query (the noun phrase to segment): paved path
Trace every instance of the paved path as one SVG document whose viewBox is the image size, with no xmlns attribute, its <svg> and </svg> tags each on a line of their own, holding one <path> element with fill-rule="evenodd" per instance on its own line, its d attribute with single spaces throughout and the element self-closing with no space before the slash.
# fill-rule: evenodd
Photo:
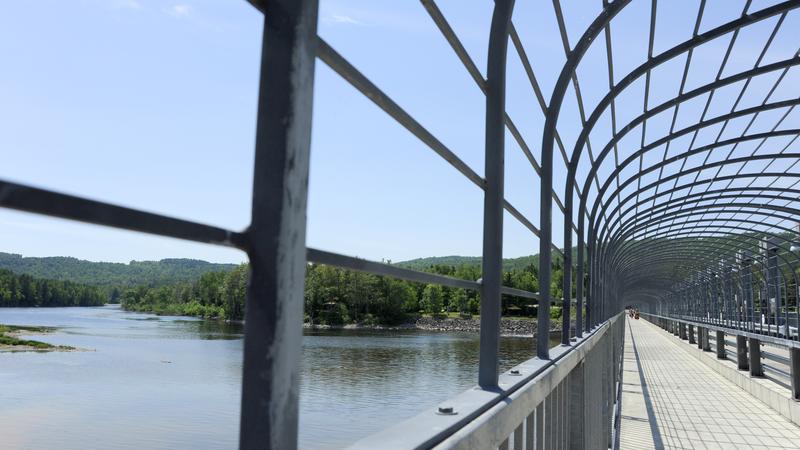
<svg viewBox="0 0 800 450">
<path fill-rule="evenodd" d="M 644 320 L 633 320 L 626 317 L 626 330 L 623 381 L 622 416 L 620 441 L 622 450 L 669 449 L 720 449 L 751 448 L 800 449 L 800 428 L 691 356 L 678 345 L 686 345 Z"/>
</svg>

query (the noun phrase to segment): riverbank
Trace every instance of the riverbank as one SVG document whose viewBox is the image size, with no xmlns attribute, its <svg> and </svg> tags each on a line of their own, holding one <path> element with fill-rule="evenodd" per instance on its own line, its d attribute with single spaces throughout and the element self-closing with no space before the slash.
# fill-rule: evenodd
<svg viewBox="0 0 800 450">
<path fill-rule="evenodd" d="M 338 326 L 313 324 L 305 323 L 303 328 L 330 330 L 342 329 L 359 330 L 417 330 L 443 332 L 476 333 L 480 332 L 480 319 L 476 317 L 467 319 L 454 317 L 435 318 L 426 316 L 418 318 L 414 321 L 394 326 L 363 324 L 350 324 Z M 527 318 L 501 318 L 500 331 L 502 336 L 531 337 L 535 335 L 538 329 L 536 320 Z M 561 325 L 560 321 L 551 321 L 551 332 L 560 332 Z"/>
<path fill-rule="evenodd" d="M 0 324 L 0 351 L 35 351 L 39 352 L 56 351 L 72 351 L 77 350 L 73 347 L 67 346 L 55 345 L 39 341 L 23 339 L 20 337 L 30 334 L 39 334 L 53 332 L 55 328 L 49 327 L 20 326 Z"/>
</svg>

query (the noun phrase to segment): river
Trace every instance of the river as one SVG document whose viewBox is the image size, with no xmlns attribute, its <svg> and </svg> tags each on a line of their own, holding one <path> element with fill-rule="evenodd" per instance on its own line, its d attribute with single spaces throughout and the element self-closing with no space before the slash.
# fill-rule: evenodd
<svg viewBox="0 0 800 450">
<path fill-rule="evenodd" d="M 241 326 L 183 317 L 158 316 L 123 311 L 117 306 L 85 308 L 0 308 L 0 324 L 51 326 L 60 328 L 55 332 L 29 338 L 87 350 L 72 352 L 0 352 L 0 433 L 3 449 L 233 449 L 238 445 L 242 334 Z M 430 407 L 476 384 L 478 341 L 476 334 L 441 333 L 417 331 L 345 331 L 306 331 L 303 344 L 300 427 L 300 447 L 306 449 L 339 448 Z M 532 338 L 504 338 L 500 340 L 503 369 L 531 357 L 535 343 Z"/>
</svg>

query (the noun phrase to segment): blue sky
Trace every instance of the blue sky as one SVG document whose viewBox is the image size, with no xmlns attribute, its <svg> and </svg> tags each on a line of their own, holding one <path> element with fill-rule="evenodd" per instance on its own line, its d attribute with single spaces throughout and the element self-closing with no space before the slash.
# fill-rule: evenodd
<svg viewBox="0 0 800 450">
<path fill-rule="evenodd" d="M 262 15 L 243 1 L 195 0 L 45 0 L 36 2 L 9 2 L 0 16 L 0 146 L 1 178 L 239 230 L 248 224 Z M 401 260 L 422 256 L 481 253 L 482 192 L 323 64 L 318 61 L 314 105 L 308 235 L 308 245 L 366 258 Z M 418 1 L 320 0 L 319 34 L 481 175 L 483 171 L 483 96 Z M 245 261 L 245 255 L 238 251 L 0 210 L 0 250 L 32 256 L 68 255 L 93 260 L 116 261 L 186 257 L 225 262 Z M 518 2 L 514 20 L 547 100 L 564 58 L 550 2 Z M 489 0 L 441 0 L 438 4 L 483 74 L 492 4 Z M 638 1 L 612 24 L 616 80 L 645 60 L 650 1 Z M 517 56 L 509 55 L 508 110 L 538 159 L 543 116 Z M 538 226 L 538 177 L 509 135 L 506 153 L 506 198 Z M 659 2 L 656 53 L 690 37 L 698 2 L 694 0 Z M 578 71 L 585 102 L 591 110 L 608 84 L 604 42 L 599 39 Z M 707 64 L 717 68 L 730 38 L 725 36 L 698 49 L 690 74 L 689 89 L 710 81 Z M 751 66 L 776 20 L 768 20 L 747 31 L 749 38 L 735 48 L 729 71 Z M 537 253 L 539 241 L 507 214 L 503 254 L 510 257 Z M 601 1 L 564 0 L 564 10 L 571 44 L 599 10 Z M 675 95 L 685 59 L 681 57 L 654 73 L 650 106 Z M 785 59 L 797 50 L 798 13 L 792 12 L 763 62 Z M 702 31 L 739 16 L 744 1 L 709 0 Z M 559 128 L 569 151 L 579 131 L 574 93 L 568 94 Z M 642 81 L 617 103 L 618 124 L 641 114 Z M 759 103 L 775 77 L 764 77 L 753 82 L 743 102 Z M 592 135 L 593 149 L 598 152 L 611 135 L 607 116 Z M 679 125 L 695 122 L 706 97 L 680 110 Z M 648 137 L 667 130 L 672 112 L 648 123 Z M 775 96 L 788 96 L 799 75 L 793 70 Z M 619 150 L 635 149 L 641 137 L 639 130 Z M 563 162 L 557 157 L 556 186 L 564 181 Z M 730 107 L 722 96 L 711 105 L 719 113 Z M 776 2 L 754 1 L 751 11 Z M 553 220 L 557 231 L 564 219 L 555 213 Z M 608 174 L 613 166 L 613 159 L 600 172 Z"/>
</svg>

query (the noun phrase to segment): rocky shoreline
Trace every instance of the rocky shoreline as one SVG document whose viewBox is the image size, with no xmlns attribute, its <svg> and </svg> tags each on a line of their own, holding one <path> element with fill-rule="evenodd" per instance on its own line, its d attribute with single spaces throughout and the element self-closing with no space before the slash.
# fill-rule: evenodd
<svg viewBox="0 0 800 450">
<path fill-rule="evenodd" d="M 480 323 L 478 318 L 467 319 L 461 318 L 444 318 L 422 317 L 415 321 L 395 326 L 352 324 L 339 326 L 304 324 L 305 329 L 334 329 L 365 330 L 419 330 L 443 332 L 455 332 L 476 333 L 480 332 Z M 532 337 L 536 334 L 537 324 L 535 320 L 501 319 L 500 329 L 502 336 Z M 557 332 L 561 330 L 561 321 L 551 321 L 551 332 Z"/>
</svg>

